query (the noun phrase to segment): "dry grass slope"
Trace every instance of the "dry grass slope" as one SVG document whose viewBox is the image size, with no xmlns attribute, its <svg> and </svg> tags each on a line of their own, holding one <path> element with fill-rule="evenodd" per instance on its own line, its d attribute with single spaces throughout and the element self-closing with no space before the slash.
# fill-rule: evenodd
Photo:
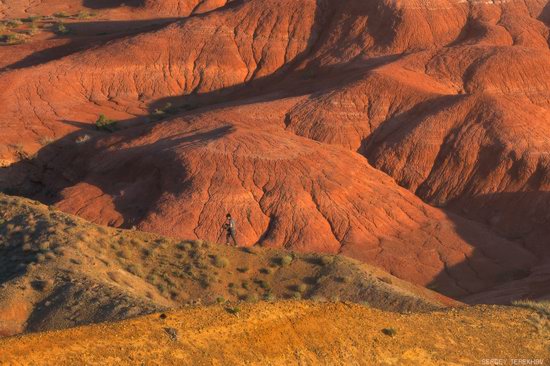
<svg viewBox="0 0 550 366">
<path fill-rule="evenodd" d="M 271 303 L 244 304 L 237 313 L 223 306 L 200 307 L 147 316 L 121 322 L 103 324 L 0 340 L 0 363 L 18 362 L 51 365 L 126 365 L 143 363 L 149 365 L 255 364 L 259 365 L 288 364 L 375 365 L 475 365 L 488 358 L 511 359 L 548 359 L 550 352 L 548 340 L 541 341 L 536 329 L 525 319 L 533 314 L 532 310 L 511 307 L 481 306 L 426 313 L 407 314 L 389 313 L 355 304 L 343 303 L 279 302 Z"/>
<path fill-rule="evenodd" d="M 0 195 L 0 336 L 28 331 L 58 329 L 92 322 L 118 320 L 137 315 L 183 306 L 231 302 L 286 299 L 338 300 L 369 303 L 373 307 L 397 311 L 426 311 L 455 303 L 447 298 L 397 279 L 380 270 L 343 257 L 293 253 L 265 248 L 232 248 L 200 240 L 190 241 L 171 239 L 143 232 L 98 226 L 30 200 Z"/>
</svg>

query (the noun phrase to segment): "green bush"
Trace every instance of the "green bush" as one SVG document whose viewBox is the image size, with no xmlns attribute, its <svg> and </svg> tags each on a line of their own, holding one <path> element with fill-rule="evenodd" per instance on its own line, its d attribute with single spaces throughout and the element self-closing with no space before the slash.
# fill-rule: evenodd
<svg viewBox="0 0 550 366">
<path fill-rule="evenodd" d="M 116 121 L 112 120 L 108 118 L 103 114 L 100 114 L 98 118 L 95 123 L 96 128 L 99 130 L 103 131 L 114 132 L 116 129 Z"/>
</svg>

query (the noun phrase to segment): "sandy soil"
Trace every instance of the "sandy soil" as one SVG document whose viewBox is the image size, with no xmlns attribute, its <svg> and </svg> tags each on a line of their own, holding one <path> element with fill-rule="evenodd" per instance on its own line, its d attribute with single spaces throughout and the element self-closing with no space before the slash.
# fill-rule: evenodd
<svg viewBox="0 0 550 366">
<path fill-rule="evenodd" d="M 274 304 L 244 305 L 237 314 L 230 314 L 233 309 L 217 306 L 166 313 L 166 317 L 157 314 L 116 323 L 97 325 L 0 340 L 0 364 L 73 365 L 77 364 L 104 365 L 145 364 L 150 365 L 221 365 L 244 364 L 261 365 L 316 364 L 349 365 L 479 365 L 486 359 L 503 359 L 510 364 L 510 359 L 550 359 L 548 331 L 533 324 L 533 319 L 541 319 L 537 313 L 525 309 L 485 306 L 424 314 L 405 315 L 385 312 L 347 303 L 330 303 L 283 302 Z"/>
</svg>

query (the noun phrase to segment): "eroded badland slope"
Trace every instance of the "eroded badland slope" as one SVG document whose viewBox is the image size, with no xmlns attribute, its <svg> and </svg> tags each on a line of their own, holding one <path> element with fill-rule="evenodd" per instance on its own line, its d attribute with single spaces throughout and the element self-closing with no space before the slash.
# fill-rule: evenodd
<svg viewBox="0 0 550 366">
<path fill-rule="evenodd" d="M 310 252 L 339 253 L 374 264 L 403 279 L 472 302 L 504 302 L 523 297 L 542 298 L 548 289 L 548 158 L 549 95 L 548 3 L 542 0 L 488 2 L 444 0 L 416 1 L 257 1 L 167 1 L 105 2 L 99 11 L 99 22 L 77 11 L 98 9 L 94 1 L 57 3 L 66 32 L 54 21 L 53 35 L 1 48 L 14 59 L 0 71 L 0 128 L 1 189 L 38 199 L 100 224 L 139 229 L 180 238 L 218 240 L 220 223 L 228 210 L 237 217 L 241 242 Z M 41 12 L 43 1 L 29 4 L 6 2 L 2 9 L 4 16 Z M 98 130 L 93 124 L 101 114 L 118 121 L 117 127 Z M 30 52 L 35 45 L 38 56 Z"/>
<path fill-rule="evenodd" d="M 2 113 L 1 158 L 8 167 L 0 172 L 0 186 L 15 193 L 28 195 L 95 222 L 185 238 L 217 240 L 219 224 L 227 210 L 236 212 L 242 243 L 346 255 L 379 266 L 401 278 L 425 286 L 430 285 L 447 295 L 487 302 L 505 302 L 518 297 L 537 297 L 548 288 L 538 280 L 547 276 L 548 205 L 547 142 L 549 91 L 548 6 L 544 0 L 490 2 L 437 0 L 424 1 L 279 1 L 209 2 L 209 11 L 175 13 L 186 18 L 155 23 L 155 30 L 137 25 L 133 33 L 114 33 L 95 40 L 87 48 L 42 61 L 24 61 L 0 74 Z M 120 7 L 106 6 L 104 11 L 144 12 L 158 18 L 157 9 L 193 2 L 145 2 Z M 93 123 L 101 113 L 119 121 L 117 132 L 97 131 Z M 510 281 L 526 281 L 496 295 L 492 290 Z M 423 200 L 445 209 L 428 206 Z"/>
</svg>

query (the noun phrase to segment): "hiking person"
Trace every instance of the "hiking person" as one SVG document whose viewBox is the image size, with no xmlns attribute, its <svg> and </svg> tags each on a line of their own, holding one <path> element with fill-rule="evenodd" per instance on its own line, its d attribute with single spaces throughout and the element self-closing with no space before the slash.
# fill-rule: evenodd
<svg viewBox="0 0 550 366">
<path fill-rule="evenodd" d="M 235 247 L 239 245 L 238 244 L 236 240 L 236 229 L 235 222 L 232 217 L 230 213 L 229 212 L 226 216 L 226 220 L 222 228 L 226 230 L 226 245 L 230 245 L 230 239 L 232 239 Z"/>
</svg>

